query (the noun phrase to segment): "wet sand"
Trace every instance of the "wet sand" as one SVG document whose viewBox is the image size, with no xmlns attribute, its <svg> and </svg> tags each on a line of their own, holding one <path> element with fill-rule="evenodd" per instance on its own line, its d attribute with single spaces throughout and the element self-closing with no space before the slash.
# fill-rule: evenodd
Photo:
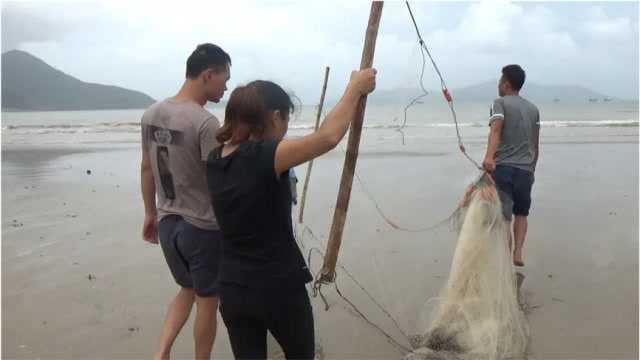
<svg viewBox="0 0 640 360">
<path fill-rule="evenodd" d="M 126 144 L 108 148 L 46 148 L 4 147 L 2 153 L 2 358 L 149 358 L 155 349 L 167 303 L 177 290 L 158 247 L 142 242 L 139 233 L 143 215 L 138 182 L 139 146 Z M 534 200 L 525 250 L 523 293 L 534 308 L 529 316 L 532 333 L 530 359 L 637 359 L 638 353 L 638 128 L 608 129 L 554 129 L 543 134 L 542 152 L 533 195 Z M 405 333 L 421 333 L 426 327 L 424 316 L 429 311 L 428 299 L 437 295 L 447 276 L 456 239 L 446 225 L 425 233 L 398 232 L 385 223 L 357 181 L 353 190 L 340 261 L 398 321 Z M 450 138 L 424 136 L 407 138 L 407 145 L 401 145 L 397 132 L 368 130 L 363 143 L 357 170 L 367 189 L 389 217 L 401 226 L 420 229 L 447 217 L 476 171 L 455 150 Z M 326 313 L 319 298 L 313 298 L 319 343 L 324 357 L 341 359 L 400 358 L 403 354 L 349 309 L 330 286 L 323 291 L 332 307 Z M 305 213 L 305 222 L 322 242 L 327 240 L 344 155 L 338 149 L 315 163 Z M 345 274 L 337 274 L 340 290 L 374 321 L 402 342 L 402 335 Z M 192 357 L 192 318 L 175 344 L 174 358 Z M 214 351 L 215 358 L 232 358 L 227 336 L 221 321 Z M 477 159 L 482 152 L 485 128 L 468 135 L 468 148 Z M 322 245 L 305 236 L 305 250 Z M 296 169 L 301 187 L 306 165 Z M 311 267 L 318 270 L 322 258 L 313 256 Z"/>
</svg>

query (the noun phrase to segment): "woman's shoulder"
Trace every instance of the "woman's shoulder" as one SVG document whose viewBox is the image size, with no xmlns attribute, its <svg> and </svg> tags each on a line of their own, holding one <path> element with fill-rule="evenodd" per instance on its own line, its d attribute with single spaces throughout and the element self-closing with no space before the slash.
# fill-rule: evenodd
<svg viewBox="0 0 640 360">
<path fill-rule="evenodd" d="M 211 164 L 218 163 L 224 163 L 228 161 L 232 158 L 261 162 L 272 162 L 275 155 L 275 151 L 279 142 L 278 140 L 270 139 L 260 139 L 258 140 L 247 140 L 241 144 L 239 146 L 236 150 L 226 156 L 222 156 L 222 150 L 224 145 L 220 145 L 212 150 L 208 157 L 207 163 Z"/>
<path fill-rule="evenodd" d="M 279 141 L 272 139 L 261 139 L 257 140 L 248 140 L 244 143 L 243 143 L 239 149 L 241 154 L 245 156 L 253 157 L 268 158 L 273 157 Z"/>
<path fill-rule="evenodd" d="M 257 150 L 260 150 L 271 147 L 278 144 L 280 140 L 272 139 L 254 139 L 250 140 L 247 140 L 245 143 L 249 148 Z"/>
</svg>

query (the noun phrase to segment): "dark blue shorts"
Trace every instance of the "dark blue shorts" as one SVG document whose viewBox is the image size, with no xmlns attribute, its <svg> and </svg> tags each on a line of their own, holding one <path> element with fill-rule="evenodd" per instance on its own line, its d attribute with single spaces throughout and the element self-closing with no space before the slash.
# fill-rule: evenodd
<svg viewBox="0 0 640 360">
<path fill-rule="evenodd" d="M 532 172 L 510 166 L 502 165 L 497 165 L 492 175 L 496 183 L 502 206 L 504 215 L 507 220 L 511 220 L 513 213 L 517 216 L 528 216 L 531 205 L 531 193 L 534 180 L 534 175 Z"/>
<path fill-rule="evenodd" d="M 177 284 L 185 288 L 193 288 L 196 294 L 202 297 L 217 296 L 219 291 L 218 275 L 221 258 L 221 252 L 222 232 L 215 230 L 207 230 L 199 228 L 185 221 L 180 215 L 169 215 L 162 218 L 159 224 L 159 239 L 166 261 Z"/>
</svg>

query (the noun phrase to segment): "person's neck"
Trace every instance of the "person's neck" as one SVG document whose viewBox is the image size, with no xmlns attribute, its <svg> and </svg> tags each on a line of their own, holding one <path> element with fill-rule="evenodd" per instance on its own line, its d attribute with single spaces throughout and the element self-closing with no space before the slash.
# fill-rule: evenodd
<svg viewBox="0 0 640 360">
<path fill-rule="evenodd" d="M 517 91 L 509 91 L 505 93 L 505 96 L 519 96 L 519 92 Z"/>
<path fill-rule="evenodd" d="M 183 84 L 179 91 L 174 97 L 174 99 L 179 100 L 186 100 L 195 102 L 202 106 L 206 104 L 207 100 L 201 88 L 191 80 L 187 79 Z"/>
</svg>

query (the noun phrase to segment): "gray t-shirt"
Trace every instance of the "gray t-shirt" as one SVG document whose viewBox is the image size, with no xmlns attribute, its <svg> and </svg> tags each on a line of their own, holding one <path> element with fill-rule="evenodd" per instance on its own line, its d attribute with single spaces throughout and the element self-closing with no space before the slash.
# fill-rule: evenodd
<svg viewBox="0 0 640 360">
<path fill-rule="evenodd" d="M 214 136 L 220 125 L 216 117 L 195 102 L 171 99 L 167 99 L 153 105 L 147 109 L 142 118 L 142 146 L 150 155 L 156 189 L 159 219 L 170 214 L 180 215 L 191 224 L 202 229 L 213 230 L 219 229 L 212 207 L 206 179 L 206 161 L 209 154 L 218 144 Z"/>
<path fill-rule="evenodd" d="M 491 108 L 489 124 L 496 120 L 504 120 L 500 141 L 496 154 L 496 164 L 510 166 L 533 172 L 534 166 L 535 145 L 533 141 L 533 134 L 534 130 L 539 128 L 540 124 L 540 118 L 538 108 L 533 104 L 527 100 L 519 96 L 505 96 L 494 100 Z"/>
</svg>

